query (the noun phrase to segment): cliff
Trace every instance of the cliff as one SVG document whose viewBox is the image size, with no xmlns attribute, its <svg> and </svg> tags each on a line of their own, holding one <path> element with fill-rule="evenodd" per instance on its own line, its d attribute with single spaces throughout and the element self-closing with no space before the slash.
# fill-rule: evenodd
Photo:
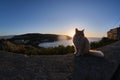
<svg viewBox="0 0 120 80">
<path fill-rule="evenodd" d="M 120 40 L 120 24 L 119 27 L 111 29 L 107 32 L 107 37 L 110 39 L 116 40 Z"/>
</svg>

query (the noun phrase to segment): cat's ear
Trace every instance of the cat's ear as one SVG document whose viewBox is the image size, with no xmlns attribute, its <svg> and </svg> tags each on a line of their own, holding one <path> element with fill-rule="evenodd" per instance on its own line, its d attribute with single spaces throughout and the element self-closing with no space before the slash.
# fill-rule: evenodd
<svg viewBox="0 0 120 80">
<path fill-rule="evenodd" d="M 76 27 L 75 32 L 78 32 L 78 29 Z"/>
</svg>

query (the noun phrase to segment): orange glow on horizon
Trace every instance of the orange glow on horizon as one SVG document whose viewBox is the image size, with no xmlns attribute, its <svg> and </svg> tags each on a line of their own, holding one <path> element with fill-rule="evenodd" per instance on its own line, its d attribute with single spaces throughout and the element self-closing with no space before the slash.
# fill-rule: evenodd
<svg viewBox="0 0 120 80">
<path fill-rule="evenodd" d="M 103 35 L 99 34 L 95 34 L 85 33 L 85 36 L 88 37 L 105 37 Z M 73 37 L 75 33 L 75 31 L 72 31 L 67 34 L 67 35 L 71 37 Z"/>
<path fill-rule="evenodd" d="M 84 35 L 87 37 L 103 37 L 103 35 L 99 34 L 88 34 L 88 33 Z"/>
<path fill-rule="evenodd" d="M 86 37 L 96 37 L 101 38 L 102 37 L 106 37 L 106 34 L 101 34 L 93 32 L 90 32 L 86 30 L 85 29 L 84 33 Z M 71 37 L 73 37 L 75 33 L 75 28 L 71 29 L 69 29 L 67 33 L 64 33 Z"/>
</svg>

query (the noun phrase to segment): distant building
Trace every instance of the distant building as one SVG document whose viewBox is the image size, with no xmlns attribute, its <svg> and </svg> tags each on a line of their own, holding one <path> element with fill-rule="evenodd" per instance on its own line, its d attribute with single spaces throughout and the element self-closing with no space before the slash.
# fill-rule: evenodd
<svg viewBox="0 0 120 80">
<path fill-rule="evenodd" d="M 107 37 L 110 39 L 116 40 L 120 40 L 120 24 L 119 27 L 111 29 L 109 29 L 111 30 L 107 32 Z"/>
</svg>

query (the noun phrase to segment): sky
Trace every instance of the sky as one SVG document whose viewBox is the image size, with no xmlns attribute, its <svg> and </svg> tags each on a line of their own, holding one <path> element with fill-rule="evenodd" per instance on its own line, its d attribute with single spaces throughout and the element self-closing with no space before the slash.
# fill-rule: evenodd
<svg viewBox="0 0 120 80">
<path fill-rule="evenodd" d="M 81 29 L 79 30 L 85 29 L 85 35 L 88 37 L 102 37 L 106 36 L 107 31 L 112 28 L 119 26 L 120 22 L 120 0 L 0 0 L 0 36 L 3 35 L 12 35 L 30 33 L 41 33 L 45 34 L 47 33 L 54 34 L 73 35 L 74 33 L 75 28 Z"/>
</svg>

